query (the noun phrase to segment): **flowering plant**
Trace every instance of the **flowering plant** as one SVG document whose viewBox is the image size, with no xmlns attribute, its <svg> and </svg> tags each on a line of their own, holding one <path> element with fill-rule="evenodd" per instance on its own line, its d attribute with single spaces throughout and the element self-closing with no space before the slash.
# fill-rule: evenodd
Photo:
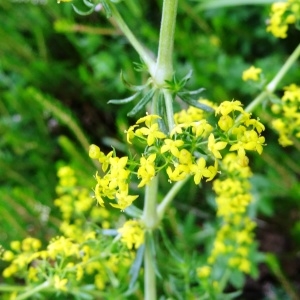
<svg viewBox="0 0 300 300">
<path fill-rule="evenodd" d="M 187 87 L 191 72 L 179 81 L 175 75 L 172 60 L 177 8 L 177 0 L 164 0 L 158 48 L 157 59 L 153 58 L 128 27 L 119 12 L 117 1 L 103 0 L 98 3 L 82 0 L 89 11 L 82 11 L 73 5 L 76 12 L 86 14 L 100 8 L 115 22 L 140 56 L 143 62 L 139 69 L 146 70 L 148 78 L 142 86 L 131 85 L 122 77 L 124 82 L 134 93 L 131 97 L 119 100 L 113 99 L 108 102 L 116 105 L 137 101 L 129 113 L 131 117 L 143 113 L 124 133 L 126 143 L 125 154 L 119 156 L 118 149 L 113 147 L 107 152 L 94 143 L 89 146 L 89 155 L 97 167 L 93 182 L 89 180 L 85 186 L 78 184 L 79 176 L 71 166 L 62 166 L 58 171 L 59 181 L 55 203 L 62 215 L 61 235 L 53 238 L 43 250 L 40 240 L 31 237 L 11 243 L 11 249 L 2 249 L 2 259 L 9 263 L 2 273 L 4 278 L 18 277 L 25 281 L 25 287 L 7 286 L 10 299 L 45 299 L 53 294 L 59 299 L 71 296 L 75 299 L 140 299 L 153 300 L 166 297 L 188 299 L 232 299 L 237 292 L 230 293 L 225 289 L 231 284 L 237 289 L 242 287 L 245 275 L 255 276 L 257 272 L 257 246 L 254 233 L 256 223 L 251 214 L 250 206 L 253 199 L 251 188 L 251 157 L 262 154 L 267 144 L 264 136 L 265 124 L 252 114 L 262 103 L 269 105 L 274 116 L 271 124 L 279 133 L 279 143 L 283 146 L 292 145 L 300 136 L 299 106 L 300 98 L 300 88 L 292 83 L 284 88 L 284 94 L 280 99 L 274 95 L 278 84 L 300 55 L 300 46 L 297 47 L 274 78 L 269 83 L 265 82 L 263 69 L 252 66 L 241 74 L 243 80 L 261 84 L 263 90 L 249 105 L 244 105 L 242 100 L 225 100 L 220 103 L 200 97 L 204 88 L 191 91 Z M 194 248 L 192 257 L 187 258 L 188 251 L 182 255 L 181 251 L 189 249 L 178 242 L 172 235 L 180 235 L 181 228 L 167 224 L 172 216 L 172 203 L 189 182 L 199 187 L 209 186 L 214 194 L 214 206 L 216 210 L 216 227 L 207 246 L 206 256 L 200 256 Z M 290 0 L 286 2 L 273 4 L 267 30 L 277 37 L 286 38 L 288 26 L 299 22 L 300 1 Z M 173 104 L 177 101 L 183 105 L 175 112 Z M 93 187 L 93 196 L 89 193 Z"/>
</svg>

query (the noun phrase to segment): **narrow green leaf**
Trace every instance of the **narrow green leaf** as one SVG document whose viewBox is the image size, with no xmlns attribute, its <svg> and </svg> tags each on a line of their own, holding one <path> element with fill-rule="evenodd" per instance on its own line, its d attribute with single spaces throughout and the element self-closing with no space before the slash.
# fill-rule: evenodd
<svg viewBox="0 0 300 300">
<path fill-rule="evenodd" d="M 181 256 L 176 252 L 174 247 L 169 240 L 166 234 L 162 228 L 160 231 L 162 236 L 162 240 L 166 248 L 170 254 L 175 260 L 179 262 L 183 262 L 183 260 Z"/>
<path fill-rule="evenodd" d="M 138 278 L 139 272 L 140 271 L 143 260 L 145 248 L 145 245 L 143 244 L 137 250 L 135 259 L 130 269 L 129 273 L 131 276 L 129 286 L 130 291 L 134 286 Z"/>
<path fill-rule="evenodd" d="M 91 8 L 92 6 L 94 9 L 95 5 L 88 0 L 83 0 L 83 2 L 86 6 Z"/>
<path fill-rule="evenodd" d="M 183 91 L 178 93 L 178 96 L 185 95 L 196 95 L 201 93 L 206 89 L 204 88 L 200 88 L 200 89 L 192 91 Z"/>
<path fill-rule="evenodd" d="M 73 3 L 72 6 L 75 12 L 80 15 L 84 16 L 89 15 L 92 13 L 93 13 L 94 9 L 94 5 L 90 10 L 86 11 L 79 10 Z"/>
<path fill-rule="evenodd" d="M 203 110 L 209 112 L 213 112 L 214 110 L 213 108 L 209 106 L 199 102 L 200 101 L 191 98 L 185 95 L 181 95 L 181 100 L 182 100 L 188 104 L 195 107 Z"/>
<path fill-rule="evenodd" d="M 145 94 L 145 95 L 137 104 L 127 115 L 127 116 L 132 117 L 136 115 L 142 108 L 146 106 L 146 105 L 152 98 L 155 92 L 155 89 L 151 89 L 150 91 Z"/>
<path fill-rule="evenodd" d="M 109 18 L 113 15 L 112 14 L 109 4 L 105 1 L 107 0 L 102 0 L 101 3 L 102 4 L 105 11 L 106 17 Z"/>
<path fill-rule="evenodd" d="M 120 74 L 122 82 L 129 90 L 134 91 L 140 91 L 142 90 L 150 84 L 152 80 L 150 79 L 149 78 L 147 82 L 145 83 L 147 84 L 141 85 L 137 85 L 139 86 L 133 85 L 126 80 L 124 76 L 122 71 L 121 70 L 121 74 Z"/>
<path fill-rule="evenodd" d="M 192 76 L 193 71 L 191 70 L 190 70 L 187 75 L 180 80 L 179 84 L 181 87 L 185 86 L 185 85 L 187 82 Z"/>
<path fill-rule="evenodd" d="M 128 103 L 132 101 L 140 95 L 140 93 L 135 93 L 135 94 L 127 98 L 121 99 L 112 99 L 108 101 L 108 104 L 114 104 L 119 105 Z"/>
</svg>

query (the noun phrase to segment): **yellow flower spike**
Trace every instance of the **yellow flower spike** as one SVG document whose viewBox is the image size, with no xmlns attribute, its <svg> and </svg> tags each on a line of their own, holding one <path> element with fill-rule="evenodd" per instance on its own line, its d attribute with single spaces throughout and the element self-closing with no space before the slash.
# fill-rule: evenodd
<svg viewBox="0 0 300 300">
<path fill-rule="evenodd" d="M 219 159 L 223 158 L 222 157 L 219 151 L 220 150 L 224 149 L 227 145 L 227 142 L 216 142 L 215 139 L 214 135 L 211 133 L 208 139 L 208 150 L 213 154 L 215 158 Z"/>
<path fill-rule="evenodd" d="M 261 74 L 262 70 L 262 69 L 254 67 L 255 66 L 251 66 L 251 67 L 244 71 L 242 75 L 243 82 L 244 81 L 250 80 L 257 81 L 259 80 L 259 75 Z"/>
</svg>

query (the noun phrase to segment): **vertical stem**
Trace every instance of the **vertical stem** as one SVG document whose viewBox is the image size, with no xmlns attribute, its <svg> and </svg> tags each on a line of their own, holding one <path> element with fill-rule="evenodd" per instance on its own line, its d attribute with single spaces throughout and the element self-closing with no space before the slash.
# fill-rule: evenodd
<svg viewBox="0 0 300 300">
<path fill-rule="evenodd" d="M 158 175 L 152 179 L 152 180 L 146 187 L 144 209 L 142 218 L 147 231 L 145 247 L 144 262 L 144 292 L 145 290 L 144 299 L 147 300 L 157 300 L 156 289 L 155 259 L 152 247 L 152 233 L 158 223 L 157 208 Z M 163 87 L 165 81 L 171 78 L 173 72 L 172 59 L 173 48 L 176 19 L 178 0 L 164 0 L 163 5 L 162 18 L 160 32 L 158 51 L 158 57 L 153 78 L 158 87 Z M 167 90 L 163 90 L 165 98 L 169 131 L 173 128 L 174 124 L 172 103 L 173 101 L 171 93 Z"/>
<path fill-rule="evenodd" d="M 156 175 L 146 187 L 145 194 L 145 199 L 144 206 L 143 215 L 142 219 L 146 228 L 146 239 L 145 243 L 144 264 L 144 300 L 156 300 L 156 278 L 154 264 L 155 264 L 155 260 L 151 245 L 152 231 L 156 227 L 157 223 L 157 210 L 156 205 L 157 201 L 158 179 Z"/>
<path fill-rule="evenodd" d="M 146 228 L 151 230 L 154 229 L 157 223 L 157 209 L 156 205 L 157 201 L 158 179 L 158 176 L 155 176 L 146 187 L 145 192 L 145 197 L 143 213 L 142 219 L 144 224 Z"/>
<path fill-rule="evenodd" d="M 174 39 L 176 20 L 178 0 L 164 0 L 163 4 L 162 19 L 161 23 L 159 45 L 157 62 L 155 74 L 155 82 L 159 85 L 163 85 L 167 79 L 171 78 L 173 71 L 172 62 L 172 58 Z"/>
</svg>

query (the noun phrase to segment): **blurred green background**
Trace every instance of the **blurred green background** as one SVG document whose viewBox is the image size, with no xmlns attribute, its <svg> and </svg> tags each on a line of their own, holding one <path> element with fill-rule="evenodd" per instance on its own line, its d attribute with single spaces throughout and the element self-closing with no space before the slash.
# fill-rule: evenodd
<svg viewBox="0 0 300 300">
<path fill-rule="evenodd" d="M 84 17 L 75 14 L 70 3 L 58 4 L 53 0 L 0 0 L 0 202 L 0 242 L 5 248 L 13 240 L 18 240 L 30 235 L 46 241 L 58 233 L 59 216 L 54 205 L 57 167 L 65 161 L 81 172 L 83 182 L 92 178 L 95 169 L 87 154 L 88 143 L 95 143 L 108 150 L 111 143 L 122 151 L 123 130 L 135 120 L 127 119 L 126 114 L 134 104 L 118 107 L 106 104 L 109 99 L 118 99 L 131 95 L 122 84 L 119 74 L 122 70 L 127 80 L 134 84 L 142 84 L 147 78 L 147 73 L 136 73 L 134 63 L 141 61 L 126 39 L 115 26 L 114 22 L 106 17 L 102 11 Z M 174 64 L 178 77 L 186 75 L 192 68 L 193 76 L 189 83 L 190 89 L 204 87 L 203 97 L 218 103 L 225 100 L 238 99 L 246 105 L 259 93 L 259 87 L 241 81 L 242 71 L 253 65 L 263 68 L 266 81 L 270 81 L 299 42 L 299 32 L 292 28 L 287 39 L 279 40 L 267 33 L 265 29 L 270 7 L 266 5 L 252 5 L 206 8 L 208 2 L 179 1 L 178 22 L 176 31 Z M 270 127 L 270 115 L 267 105 L 256 111 L 267 127 L 265 134 L 267 145 L 261 157 L 252 157 L 254 202 L 253 213 L 258 222 L 257 234 L 261 250 L 275 253 L 280 260 L 283 270 L 293 285 L 300 282 L 300 217 L 300 173 L 299 154 L 300 146 L 283 148 L 278 145 L 277 136 Z M 161 1 L 147 1 L 127 0 L 119 5 L 123 17 L 148 49 L 156 54 L 160 21 Z M 209 187 L 199 191 L 191 190 L 189 200 L 183 206 L 175 203 L 187 227 L 189 220 L 186 213 L 195 209 L 213 218 L 214 213 L 207 203 L 198 203 L 199 194 L 210 194 Z M 269 270 L 262 265 L 257 283 L 250 282 L 248 288 L 263 293 L 261 283 L 271 283 L 276 293 L 280 296 L 282 282 Z M 280 84 L 280 88 L 293 82 L 299 83 L 300 74 L 298 62 Z M 73 2 L 80 7 L 80 0 Z"/>
</svg>

